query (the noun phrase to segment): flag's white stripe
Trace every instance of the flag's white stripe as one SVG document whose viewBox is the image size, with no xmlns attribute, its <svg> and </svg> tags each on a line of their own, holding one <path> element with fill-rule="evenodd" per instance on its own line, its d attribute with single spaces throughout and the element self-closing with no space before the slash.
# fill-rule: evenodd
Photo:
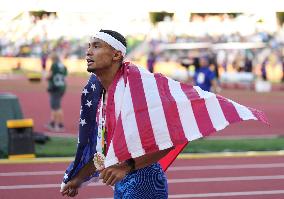
<svg viewBox="0 0 284 199">
<path fill-rule="evenodd" d="M 218 100 L 217 99 L 215 94 L 213 93 L 202 90 L 200 87 L 196 86 L 194 86 L 194 89 L 198 92 L 199 96 L 205 100 L 206 108 L 210 117 L 210 121 L 211 120 L 214 127 L 217 131 L 222 129 L 226 127 L 229 123 L 226 119 L 223 112 Z"/>
<path fill-rule="evenodd" d="M 117 163 L 118 163 L 118 159 L 115 155 L 114 151 L 113 142 L 111 141 L 106 157 L 105 162 L 105 167 L 108 167 Z"/>
<path fill-rule="evenodd" d="M 190 101 L 182 90 L 180 83 L 170 79 L 168 79 L 168 83 L 171 94 L 177 103 L 177 107 L 178 109 L 179 115 L 186 138 L 190 141 L 200 138 L 202 135 L 199 129 L 195 118 L 193 112 L 192 107 Z"/>
<path fill-rule="evenodd" d="M 115 92 L 114 94 L 115 110 L 115 114 L 116 120 L 118 120 L 118 116 L 119 116 L 122 104 L 122 102 L 125 86 L 124 81 L 125 80 L 121 77 L 118 82 L 116 86 Z"/>
<path fill-rule="evenodd" d="M 173 146 L 168 129 L 162 104 L 154 75 L 145 72 L 139 68 L 143 84 L 144 91 L 147 103 L 149 113 L 155 139 L 156 142 L 160 150 L 168 148 L 172 146 Z"/>
<path fill-rule="evenodd" d="M 125 99 L 122 107 L 121 116 L 122 123 L 127 146 L 129 152 L 133 158 L 141 156 L 145 154 L 145 152 L 142 146 L 138 129 L 135 116 L 135 111 L 134 111 L 132 99 L 130 91 L 129 82 L 128 82 L 124 92 L 125 92 L 124 99 Z"/>
<path fill-rule="evenodd" d="M 252 119 L 257 120 L 257 119 L 250 110 L 246 107 L 233 101 L 230 99 L 228 99 L 229 103 L 230 101 L 234 106 L 240 117 L 241 118 L 244 120 L 247 120 Z"/>
</svg>

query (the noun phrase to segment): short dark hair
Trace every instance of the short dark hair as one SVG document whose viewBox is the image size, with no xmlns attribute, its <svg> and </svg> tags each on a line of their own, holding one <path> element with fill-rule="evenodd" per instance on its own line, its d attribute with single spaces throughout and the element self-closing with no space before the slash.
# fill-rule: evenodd
<svg viewBox="0 0 284 199">
<path fill-rule="evenodd" d="M 115 31 L 111 30 L 104 30 L 102 29 L 98 32 L 103 32 L 110 35 L 119 41 L 127 48 L 127 43 L 125 37 L 121 34 Z"/>
</svg>

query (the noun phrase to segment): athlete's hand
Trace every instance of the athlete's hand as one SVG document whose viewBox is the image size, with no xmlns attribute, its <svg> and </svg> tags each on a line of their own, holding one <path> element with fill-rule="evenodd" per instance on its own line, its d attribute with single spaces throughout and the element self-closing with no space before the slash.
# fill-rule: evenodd
<svg viewBox="0 0 284 199">
<path fill-rule="evenodd" d="M 74 179 L 68 182 L 60 191 L 62 195 L 63 196 L 67 195 L 69 197 L 74 197 L 78 194 L 78 190 L 81 184 L 75 177 Z"/>
<path fill-rule="evenodd" d="M 105 185 L 110 185 L 112 186 L 117 182 L 123 179 L 128 173 L 130 169 L 125 163 L 121 163 L 121 164 L 114 165 L 109 167 L 102 170 L 100 175 L 100 179 L 103 179 L 103 183 L 107 184 Z"/>
</svg>

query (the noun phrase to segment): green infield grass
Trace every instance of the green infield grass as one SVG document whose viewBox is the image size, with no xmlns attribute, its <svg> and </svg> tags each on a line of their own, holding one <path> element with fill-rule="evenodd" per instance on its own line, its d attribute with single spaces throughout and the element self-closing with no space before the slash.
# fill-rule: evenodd
<svg viewBox="0 0 284 199">
<path fill-rule="evenodd" d="M 201 139 L 190 142 L 184 150 L 183 153 L 193 153 L 228 152 L 233 152 L 256 151 L 271 151 L 284 150 L 284 137 L 279 137 L 275 138 L 263 138 L 231 139 Z M 44 144 L 36 144 L 35 148 L 37 157 L 63 157 L 74 156 L 76 151 L 77 143 L 77 138 L 50 137 L 49 141 Z"/>
</svg>

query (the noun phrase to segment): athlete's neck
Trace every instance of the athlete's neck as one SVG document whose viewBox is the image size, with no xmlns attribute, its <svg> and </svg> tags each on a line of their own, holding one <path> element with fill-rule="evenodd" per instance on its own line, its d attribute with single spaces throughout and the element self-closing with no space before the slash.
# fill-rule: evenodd
<svg viewBox="0 0 284 199">
<path fill-rule="evenodd" d="M 105 90 L 107 91 L 109 87 L 112 83 L 116 74 L 118 71 L 120 67 L 120 65 L 114 65 L 112 66 L 106 70 L 101 72 L 96 73 L 97 76 L 100 80 Z"/>
</svg>

